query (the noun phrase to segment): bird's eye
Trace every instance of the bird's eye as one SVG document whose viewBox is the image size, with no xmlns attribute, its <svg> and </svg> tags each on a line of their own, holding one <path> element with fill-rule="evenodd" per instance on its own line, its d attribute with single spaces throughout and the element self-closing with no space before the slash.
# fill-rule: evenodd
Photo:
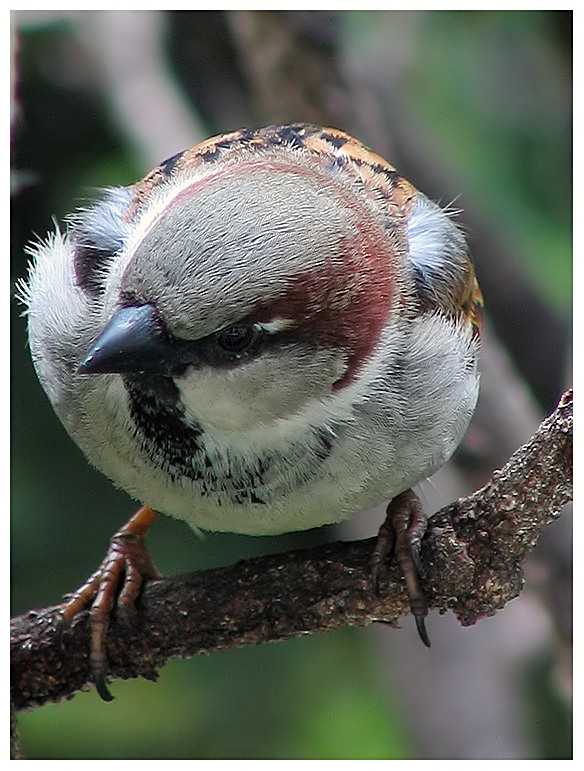
<svg viewBox="0 0 584 771">
<path fill-rule="evenodd" d="M 256 326 L 250 325 L 236 325 L 226 328 L 217 334 L 217 344 L 226 352 L 234 355 L 241 354 L 249 350 L 256 340 L 259 332 Z"/>
</svg>

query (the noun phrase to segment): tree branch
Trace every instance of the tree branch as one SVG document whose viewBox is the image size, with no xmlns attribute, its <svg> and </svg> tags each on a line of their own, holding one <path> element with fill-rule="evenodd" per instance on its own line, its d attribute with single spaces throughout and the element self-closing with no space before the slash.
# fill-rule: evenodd
<svg viewBox="0 0 584 771">
<path fill-rule="evenodd" d="M 107 646 L 111 676 L 123 678 L 142 676 L 155 680 L 157 668 L 171 657 L 188 657 L 246 645 L 282 640 L 301 635 L 349 626 L 362 627 L 377 621 L 393 624 L 409 610 L 402 579 L 394 565 L 387 567 L 387 581 L 378 598 L 370 589 L 369 562 L 375 539 L 353 542 L 342 542 L 237 563 L 233 566 L 148 583 L 141 596 L 135 629 L 126 629 L 113 618 Z M 537 432 L 481 490 L 444 508 L 431 518 L 421 549 L 426 575 L 424 586 L 431 606 L 442 611 L 451 609 L 465 626 L 494 613 L 520 592 L 522 585 L 522 564 L 544 528 L 557 517 L 572 495 L 572 389 L 564 393 L 555 411 L 540 425 Z M 89 612 L 81 613 L 60 641 L 58 632 L 60 606 L 32 611 L 11 621 L 12 698 L 16 710 L 68 697 L 89 683 Z"/>
</svg>

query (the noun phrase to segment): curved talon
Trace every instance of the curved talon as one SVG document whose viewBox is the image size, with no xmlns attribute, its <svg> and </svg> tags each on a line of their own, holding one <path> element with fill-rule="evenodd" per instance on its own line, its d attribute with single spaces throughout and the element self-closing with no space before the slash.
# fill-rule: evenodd
<svg viewBox="0 0 584 771">
<path fill-rule="evenodd" d="M 97 691 L 102 700 L 108 702 L 113 701 L 114 697 L 109 690 L 106 683 L 106 670 L 105 668 L 98 671 L 93 670 L 94 683 Z"/>
<path fill-rule="evenodd" d="M 107 633 L 112 612 L 117 603 L 120 620 L 130 627 L 135 615 L 135 603 L 145 579 L 156 579 L 162 577 L 152 560 L 145 544 L 145 537 L 157 514 L 148 507 L 142 507 L 125 526 L 112 537 L 107 555 L 96 572 L 69 598 L 62 611 L 60 634 L 69 626 L 75 615 L 90 606 L 90 668 L 97 692 L 104 701 L 110 701 L 114 698 L 107 687 L 106 680 L 108 668 L 106 650 Z"/>
<path fill-rule="evenodd" d="M 430 648 L 431 646 L 430 640 L 427 631 L 425 622 L 425 618 L 426 614 L 422 615 L 414 615 L 416 626 L 419 636 L 426 647 Z"/>
<path fill-rule="evenodd" d="M 379 595 L 379 580 L 381 565 L 392 551 L 404 577 L 411 610 L 414 617 L 419 636 L 426 647 L 430 647 L 430 642 L 426 627 L 425 619 L 428 613 L 428 608 L 425 596 L 419 580 L 424 574 L 420 556 L 420 548 L 421 540 L 426 528 L 427 521 L 418 498 L 410 489 L 395 497 L 387 507 L 386 518 L 380 529 L 376 545 L 371 558 L 371 577 L 374 592 Z"/>
</svg>

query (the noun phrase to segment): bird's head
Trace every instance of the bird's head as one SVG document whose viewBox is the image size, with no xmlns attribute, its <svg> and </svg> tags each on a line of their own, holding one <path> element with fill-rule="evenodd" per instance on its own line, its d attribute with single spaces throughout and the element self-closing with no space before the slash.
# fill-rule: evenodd
<svg viewBox="0 0 584 771">
<path fill-rule="evenodd" d="M 117 200 L 123 245 L 110 260 L 108 270 L 89 262 L 83 243 L 91 240 L 90 225 L 81 223 L 76 267 L 79 280 L 108 308 L 102 329 L 78 367 L 83 375 L 112 372 L 130 376 L 172 378 L 179 389 L 185 410 L 200 422 L 223 431 L 246 431 L 297 415 L 336 396 L 357 380 L 374 355 L 384 329 L 403 313 L 408 300 L 405 280 L 406 218 L 415 190 L 386 164 L 343 133 L 300 126 L 243 132 L 212 140 L 161 165 L 133 189 L 121 206 Z M 106 244 L 96 244 L 93 252 L 107 253 Z"/>
</svg>

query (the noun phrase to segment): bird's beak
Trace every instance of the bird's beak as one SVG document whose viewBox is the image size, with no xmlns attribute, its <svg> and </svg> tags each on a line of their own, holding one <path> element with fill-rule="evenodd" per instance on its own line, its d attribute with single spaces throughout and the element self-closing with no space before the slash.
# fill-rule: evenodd
<svg viewBox="0 0 584 771">
<path fill-rule="evenodd" d="M 81 374 L 114 373 L 159 373 L 167 370 L 169 342 L 153 304 L 123 307 L 117 311 L 76 369 Z"/>
</svg>

